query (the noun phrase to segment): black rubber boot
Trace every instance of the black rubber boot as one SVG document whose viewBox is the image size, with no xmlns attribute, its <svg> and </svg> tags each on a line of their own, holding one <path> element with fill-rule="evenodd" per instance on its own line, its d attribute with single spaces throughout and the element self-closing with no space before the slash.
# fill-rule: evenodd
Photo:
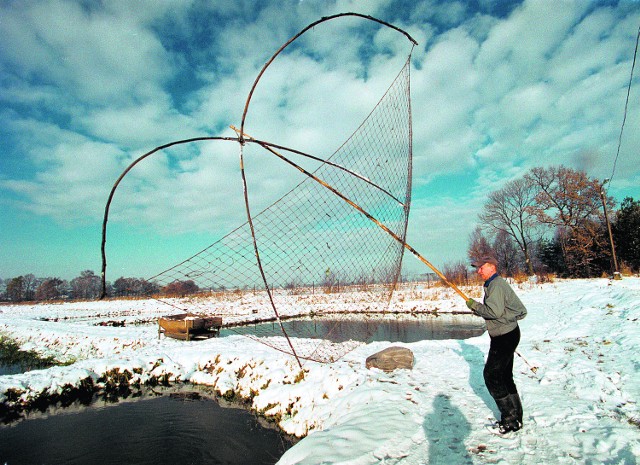
<svg viewBox="0 0 640 465">
<path fill-rule="evenodd" d="M 518 422 L 520 423 L 520 427 L 522 427 L 523 423 L 523 410 L 521 402 L 521 400 L 518 393 L 514 393 L 516 394 L 511 394 L 508 396 L 514 408 Z"/>
<path fill-rule="evenodd" d="M 516 409 L 510 396 L 508 395 L 499 399 L 495 399 L 496 403 L 501 414 L 501 419 L 498 424 L 500 433 L 504 434 L 513 431 L 519 431 L 521 423 L 518 421 Z"/>
</svg>

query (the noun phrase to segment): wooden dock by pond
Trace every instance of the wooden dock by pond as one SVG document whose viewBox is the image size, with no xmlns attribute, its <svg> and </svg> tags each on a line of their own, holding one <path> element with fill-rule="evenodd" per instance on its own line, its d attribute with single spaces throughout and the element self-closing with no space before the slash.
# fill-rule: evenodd
<svg viewBox="0 0 640 465">
<path fill-rule="evenodd" d="M 158 336 L 163 335 L 176 339 L 189 341 L 191 340 L 206 339 L 218 336 L 222 325 L 222 318 L 187 313 L 167 316 L 158 319 Z"/>
</svg>

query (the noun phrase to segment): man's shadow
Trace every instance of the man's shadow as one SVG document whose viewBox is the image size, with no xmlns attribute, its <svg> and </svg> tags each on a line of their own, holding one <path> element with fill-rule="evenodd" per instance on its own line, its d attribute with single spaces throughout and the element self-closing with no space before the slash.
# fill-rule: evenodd
<svg viewBox="0 0 640 465">
<path fill-rule="evenodd" d="M 448 396 L 443 394 L 438 394 L 433 401 L 433 411 L 425 417 L 423 424 L 425 435 L 429 441 L 429 464 L 457 465 L 472 464 L 473 461 L 464 441 L 469 435 L 471 429 L 470 425 L 460 410 L 452 404 Z"/>
<path fill-rule="evenodd" d="M 468 344 L 463 340 L 458 340 L 461 350 L 455 352 L 462 356 L 468 364 L 470 369 L 469 383 L 474 392 L 496 416 L 499 414 L 495 402 L 486 388 L 483 374 L 485 357 L 482 351 L 478 348 L 472 345 Z"/>
</svg>

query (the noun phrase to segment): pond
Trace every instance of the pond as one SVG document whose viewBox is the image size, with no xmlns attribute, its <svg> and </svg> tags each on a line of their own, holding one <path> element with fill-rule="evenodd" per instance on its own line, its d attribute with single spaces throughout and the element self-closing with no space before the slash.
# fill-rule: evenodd
<svg viewBox="0 0 640 465">
<path fill-rule="evenodd" d="M 42 358 L 34 351 L 25 351 L 21 350 L 18 344 L 0 337 L 0 376 L 22 373 L 33 370 L 51 367 L 55 364 L 53 358 Z"/>
<path fill-rule="evenodd" d="M 117 402 L 94 401 L 88 406 L 77 405 L 63 409 L 50 408 L 47 412 L 35 414 L 20 422 L 0 426 L 0 463 L 13 465 L 26 464 L 64 464 L 71 465 L 90 464 L 95 465 L 120 463 L 157 465 L 170 464 L 274 464 L 293 443 L 276 430 L 265 426 L 250 412 L 241 408 L 227 408 L 211 396 L 202 394 L 196 386 L 192 391 L 146 395 Z"/>
<path fill-rule="evenodd" d="M 9 375 L 23 373 L 33 370 L 47 368 L 54 365 L 49 363 L 42 363 L 20 362 L 15 363 L 9 362 L 3 362 L 0 357 L 0 376 L 5 375 Z"/>
<path fill-rule="evenodd" d="M 8 375 L 22 373 L 30 371 L 30 367 L 15 363 L 4 363 L 0 362 L 0 376 L 4 375 Z"/>
<path fill-rule="evenodd" d="M 426 340 L 465 339 L 482 335 L 486 329 L 482 319 L 467 316 L 445 315 L 419 315 L 421 316 L 381 318 L 333 318 L 323 317 L 287 319 L 282 322 L 287 334 L 291 337 L 302 337 L 324 339 L 337 343 L 353 340 L 365 342 L 380 341 L 411 343 Z M 248 334 L 257 336 L 277 334 L 280 330 L 279 323 L 273 322 L 245 325 L 237 327 L 222 329 L 220 336 L 235 334 Z"/>
</svg>

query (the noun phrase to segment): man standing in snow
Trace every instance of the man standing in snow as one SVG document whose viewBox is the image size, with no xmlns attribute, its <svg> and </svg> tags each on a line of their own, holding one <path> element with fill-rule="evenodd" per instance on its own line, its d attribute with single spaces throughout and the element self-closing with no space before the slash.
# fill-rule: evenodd
<svg viewBox="0 0 640 465">
<path fill-rule="evenodd" d="M 501 418 L 498 424 L 500 434 L 519 430 L 522 426 L 523 413 L 520 398 L 513 379 L 513 369 L 514 355 L 520 339 L 520 330 L 517 322 L 526 316 L 527 310 L 506 280 L 499 276 L 497 272 L 497 260 L 491 254 L 472 261 L 472 266 L 476 267 L 478 275 L 484 280 L 484 299 L 482 304 L 471 298 L 465 303 L 474 314 L 481 317 L 485 320 L 491 340 L 489 352 L 483 373 L 486 386 L 496 403 L 501 414 Z"/>
</svg>

